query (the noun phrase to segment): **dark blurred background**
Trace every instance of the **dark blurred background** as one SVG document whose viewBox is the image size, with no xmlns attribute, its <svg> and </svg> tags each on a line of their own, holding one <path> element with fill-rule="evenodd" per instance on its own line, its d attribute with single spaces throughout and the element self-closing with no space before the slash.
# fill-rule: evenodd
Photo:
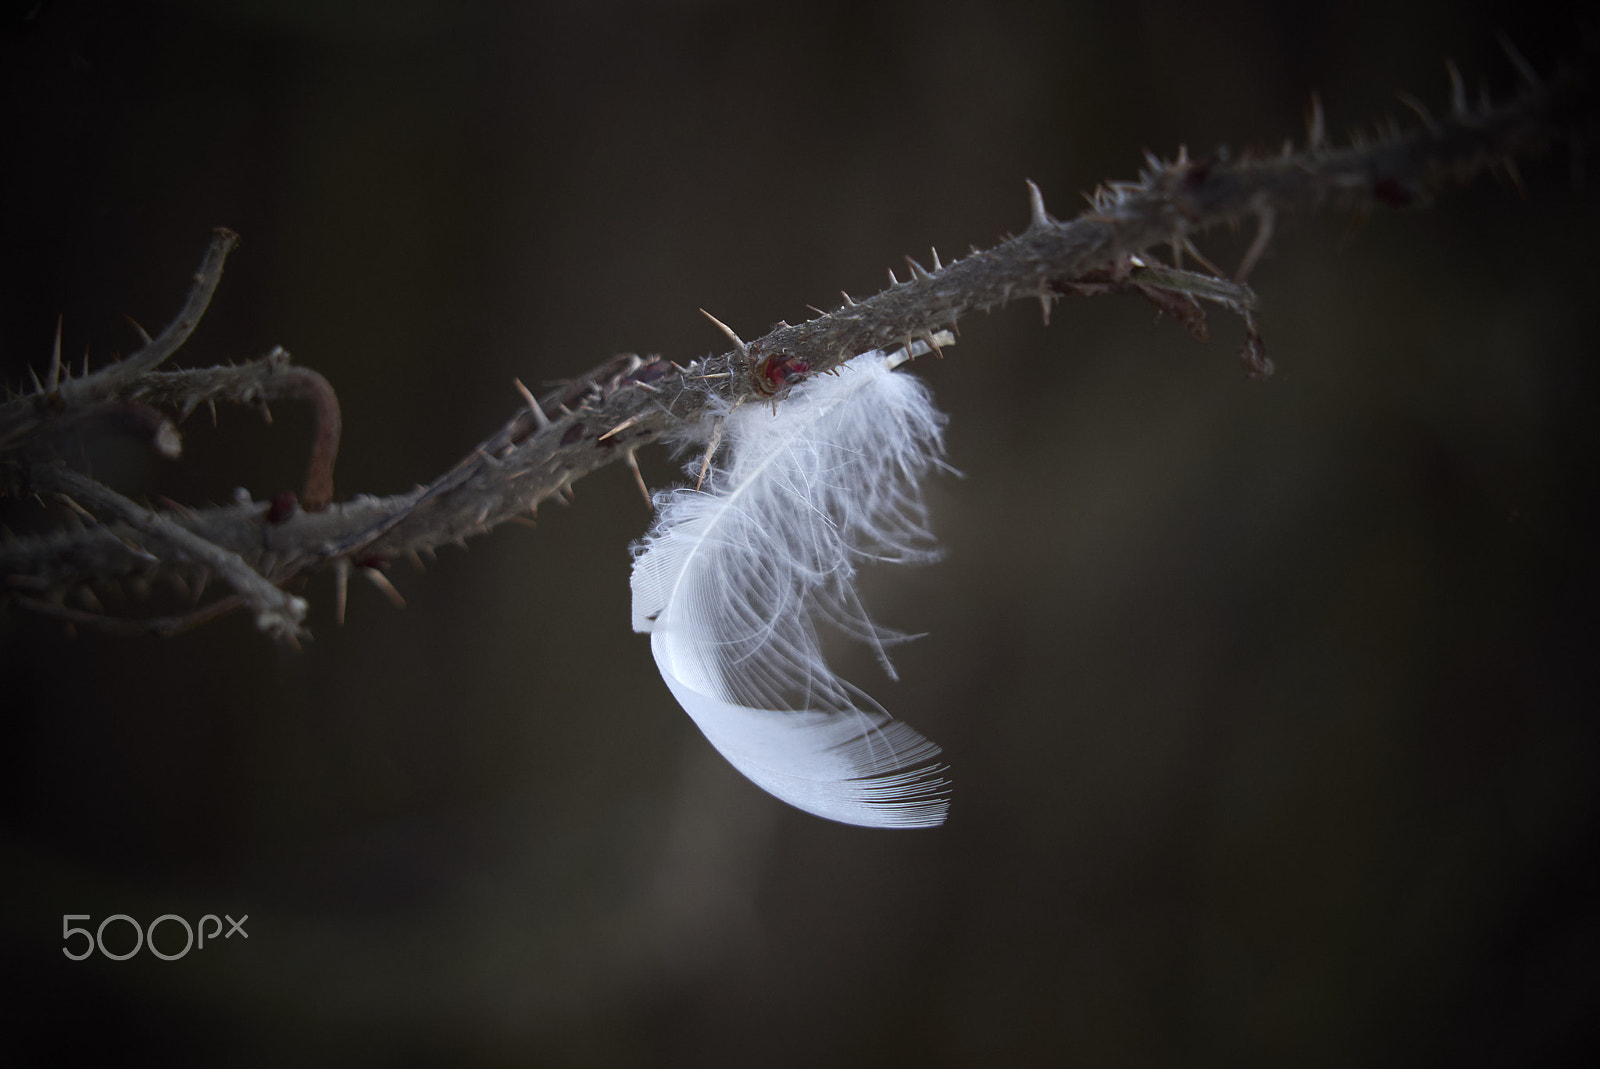
<svg viewBox="0 0 1600 1069">
<path fill-rule="evenodd" d="M 1068 302 L 1045 329 L 1032 302 L 968 320 L 947 359 L 918 363 L 950 417 L 950 460 L 966 474 L 933 488 L 944 563 L 867 580 L 881 622 L 928 635 L 898 652 L 899 685 L 851 650 L 841 670 L 945 748 L 958 789 L 944 830 L 893 834 L 831 825 L 771 801 L 720 761 L 674 704 L 628 620 L 628 547 L 650 518 L 621 467 L 583 480 L 575 502 L 393 575 L 408 609 L 357 583 L 344 627 L 333 624 L 331 579 L 311 581 L 313 642 L 277 649 L 240 616 L 170 641 L 77 634 L 13 610 L 0 614 L 2 1062 L 30 1066 L 157 1054 L 168 1064 L 1139 1065 L 1563 1064 L 1594 1042 L 1597 978 L 1595 607 L 1595 197 L 1561 157 L 1522 167 L 1524 192 L 1489 178 L 1419 213 L 1289 218 L 1254 277 L 1276 378 L 1246 382 L 1234 359 L 1243 331 L 1222 316 L 1204 346 L 1133 299 Z M 1354 4 L 1321 11 L 1264 3 L 562 3 L 82 2 L 7 3 L 0 38 L 0 364 L 8 384 L 45 365 L 58 315 L 67 355 L 101 364 L 173 315 L 216 224 L 243 234 L 212 309 L 178 364 L 247 359 L 279 343 L 336 385 L 346 413 L 340 492 L 394 493 L 434 477 L 517 408 L 511 378 L 548 383 L 630 350 L 686 359 L 721 347 L 700 306 L 749 335 L 882 286 L 885 268 L 936 245 L 946 259 L 1026 225 L 1025 177 L 1065 216 L 1100 180 L 1133 177 L 1144 149 L 1278 147 L 1320 91 L 1335 135 L 1404 112 L 1395 89 L 1444 107 L 1446 56 L 1498 96 L 1517 84 L 1494 36 L 1503 29 L 1542 70 L 1582 52 L 1581 25 L 1521 4 Z M 242 408 L 190 419 L 181 463 L 96 454 L 94 471 L 128 493 L 202 503 L 298 485 L 309 415 L 281 402 L 272 427 Z M 178 959 L 64 959 L 61 916 L 248 914 L 247 933 Z M 1202 247 L 1231 266 L 1252 235 L 1219 233 Z M 662 453 L 644 459 L 654 485 L 677 473 Z M 37 508 L 9 504 L 8 524 L 37 525 Z"/>
</svg>

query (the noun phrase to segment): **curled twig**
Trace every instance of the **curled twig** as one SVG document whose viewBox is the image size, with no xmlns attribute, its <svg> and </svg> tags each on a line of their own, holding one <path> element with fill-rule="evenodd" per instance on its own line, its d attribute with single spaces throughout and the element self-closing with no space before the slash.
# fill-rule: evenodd
<svg viewBox="0 0 1600 1069">
<path fill-rule="evenodd" d="M 270 400 L 293 399 L 312 402 L 316 424 L 300 506 L 315 513 L 326 508 L 333 498 L 333 470 L 341 438 L 340 406 L 334 388 L 319 372 L 292 364 L 289 352 L 277 346 L 261 358 L 233 366 L 153 372 L 130 382 L 122 392 L 131 399 L 174 409 L 183 420 L 202 404 L 211 405 L 218 401 L 264 406 Z"/>
</svg>

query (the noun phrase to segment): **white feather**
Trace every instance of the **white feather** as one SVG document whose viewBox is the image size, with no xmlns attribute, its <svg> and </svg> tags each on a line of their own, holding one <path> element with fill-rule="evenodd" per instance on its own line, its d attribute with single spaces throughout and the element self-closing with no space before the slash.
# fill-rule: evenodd
<svg viewBox="0 0 1600 1069">
<path fill-rule="evenodd" d="M 943 823 L 949 791 L 933 744 L 831 671 L 822 658 L 817 625 L 822 620 L 874 645 L 887 668 L 883 644 L 905 637 L 873 625 L 856 596 L 856 567 L 863 561 L 919 562 L 935 556 L 919 485 L 928 470 L 941 465 L 943 418 L 920 381 L 891 367 L 928 347 L 919 342 L 910 353 L 873 351 L 797 384 L 779 405 L 746 404 L 727 414 L 724 428 L 725 462 L 710 472 L 700 491 L 682 487 L 656 495 L 658 517 L 648 536 L 633 548 L 633 629 L 650 632 L 652 651 L 668 688 L 716 749 L 755 784 L 800 809 L 840 822 L 875 827 L 924 827 Z"/>
</svg>

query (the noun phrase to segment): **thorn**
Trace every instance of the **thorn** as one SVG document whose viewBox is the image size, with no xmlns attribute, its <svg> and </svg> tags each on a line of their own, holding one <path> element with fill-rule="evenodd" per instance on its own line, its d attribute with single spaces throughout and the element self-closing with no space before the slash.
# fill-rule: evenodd
<svg viewBox="0 0 1600 1069">
<path fill-rule="evenodd" d="M 26 368 L 32 382 L 36 393 L 43 396 L 46 392 L 43 385 L 31 365 Z"/>
<path fill-rule="evenodd" d="M 695 486 L 696 493 L 700 491 L 714 455 L 720 444 L 723 431 L 724 417 L 718 417 L 715 421 L 712 434 L 698 474 Z"/>
<path fill-rule="evenodd" d="M 140 324 L 131 317 L 132 316 L 123 316 L 127 321 L 139 335 L 144 345 L 150 344 L 153 340 Z"/>
<path fill-rule="evenodd" d="M 905 259 L 911 271 L 912 276 L 918 280 L 931 279 L 931 275 L 916 261 L 907 255 Z"/>
<path fill-rule="evenodd" d="M 1542 89 L 1542 83 L 1531 64 L 1512 43 L 1507 35 L 1502 31 L 1497 31 L 1497 38 L 1508 59 L 1526 83 L 1528 88 L 1535 91 Z"/>
<path fill-rule="evenodd" d="M 214 398 L 207 398 L 206 403 L 209 409 L 212 423 L 214 430 L 217 426 L 217 411 Z"/>
<path fill-rule="evenodd" d="M 88 521 L 91 526 L 98 524 L 98 519 L 90 512 L 70 497 L 64 494 L 56 494 L 57 500 L 78 515 Z"/>
<path fill-rule="evenodd" d="M 106 613 L 103 605 L 90 587 L 86 586 L 78 586 L 74 592 L 79 601 L 90 611 L 102 615 Z"/>
<path fill-rule="evenodd" d="M 1276 211 L 1271 208 L 1263 208 L 1258 213 L 1258 227 L 1256 236 L 1233 276 L 1235 282 L 1243 284 L 1269 244 L 1274 230 Z"/>
<path fill-rule="evenodd" d="M 841 290 L 841 295 L 848 307 L 854 307 L 856 303 L 847 292 Z"/>
<path fill-rule="evenodd" d="M 1451 86 L 1451 116 L 1458 120 L 1466 118 L 1469 114 L 1465 84 L 1459 69 L 1453 60 L 1447 59 L 1445 63 Z"/>
<path fill-rule="evenodd" d="M 61 359 L 61 343 L 62 317 L 58 315 L 58 321 L 52 351 L 51 367 L 46 381 L 47 393 L 54 394 L 60 385 L 62 368 Z"/>
<path fill-rule="evenodd" d="M 828 318 L 831 314 L 813 305 L 806 304 L 806 307 L 818 317 L 824 318 Z"/>
<path fill-rule="evenodd" d="M 420 573 L 425 572 L 426 568 L 419 552 L 414 548 L 407 551 L 407 556 L 414 569 Z"/>
<path fill-rule="evenodd" d="M 891 288 L 900 284 L 891 267 L 888 270 L 888 276 Z"/>
<path fill-rule="evenodd" d="M 1309 113 L 1307 119 L 1307 137 L 1309 150 L 1314 153 L 1325 151 L 1328 146 L 1325 114 L 1319 93 L 1312 92 L 1310 96 Z"/>
<path fill-rule="evenodd" d="M 1042 285 L 1037 294 L 1037 298 L 1040 303 L 1042 311 L 1043 324 L 1048 327 L 1050 320 L 1051 308 L 1053 297 Z"/>
<path fill-rule="evenodd" d="M 1406 106 L 1416 113 L 1429 133 L 1435 137 L 1442 136 L 1443 130 L 1439 123 L 1434 119 L 1426 105 L 1419 99 L 1407 92 L 1402 91 L 1396 93 L 1397 99 Z"/>
<path fill-rule="evenodd" d="M 1519 169 L 1514 159 L 1509 157 L 1500 162 L 1500 166 L 1521 198 L 1526 199 L 1527 194 L 1522 182 Z"/>
<path fill-rule="evenodd" d="M 943 355 L 942 349 L 936 335 L 930 332 L 924 331 L 920 338 L 926 343 L 937 358 L 942 359 Z"/>
<path fill-rule="evenodd" d="M 199 569 L 196 574 L 193 583 L 191 596 L 194 604 L 198 604 L 211 579 L 211 572 L 207 569 Z"/>
<path fill-rule="evenodd" d="M 1052 225 L 1055 221 L 1046 210 L 1040 189 L 1030 178 L 1026 182 L 1029 194 L 1031 225 L 1041 227 Z"/>
<path fill-rule="evenodd" d="M 341 557 L 335 561 L 335 623 L 340 626 L 344 624 L 350 566 L 349 558 Z"/>
<path fill-rule="evenodd" d="M 939 272 L 943 270 L 943 265 L 935 247 L 929 246 L 935 273 Z"/>
<path fill-rule="evenodd" d="M 598 437 L 596 441 L 602 441 L 633 425 L 644 418 L 644 413 L 639 413 L 630 417 L 624 421 Z"/>
<path fill-rule="evenodd" d="M 406 605 L 405 599 L 381 570 L 371 567 L 360 567 L 361 574 L 366 578 L 385 595 L 394 607 L 398 609 L 404 609 Z"/>
<path fill-rule="evenodd" d="M 702 308 L 701 313 L 726 335 L 733 343 L 742 356 L 748 357 L 748 352 L 746 344 L 732 329 Z"/>
<path fill-rule="evenodd" d="M 527 407 L 534 420 L 536 428 L 541 431 L 550 426 L 552 421 L 543 411 L 542 407 L 532 393 L 519 379 L 514 377 L 513 383 L 524 399 Z"/>
<path fill-rule="evenodd" d="M 644 499 L 647 508 L 654 512 L 655 506 L 635 456 L 635 450 L 629 449 L 624 456 L 624 460 L 633 473 L 636 483 Z"/>
<path fill-rule="evenodd" d="M 1224 274 L 1219 268 L 1200 252 L 1197 246 L 1186 239 L 1185 243 L 1189 254 L 1203 267 L 1213 275 L 1221 278 Z"/>
</svg>

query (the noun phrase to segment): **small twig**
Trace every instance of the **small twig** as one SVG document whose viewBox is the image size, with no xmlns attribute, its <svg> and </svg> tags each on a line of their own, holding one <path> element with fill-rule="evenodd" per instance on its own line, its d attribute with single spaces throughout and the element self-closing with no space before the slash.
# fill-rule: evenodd
<svg viewBox="0 0 1600 1069">
<path fill-rule="evenodd" d="M 62 413 L 118 399 L 124 390 L 163 363 L 185 343 L 206 310 L 220 280 L 224 262 L 238 242 L 237 234 L 219 227 L 196 274 L 188 298 L 178 314 L 160 334 L 127 359 L 74 379 L 62 375 L 51 390 L 40 384 L 36 392 L 0 404 L 0 445 L 7 446 L 39 423 L 41 401 Z M 59 363 L 53 355 L 51 377 L 54 382 Z"/>
<path fill-rule="evenodd" d="M 194 277 L 193 284 L 184 305 L 178 314 L 161 333 L 133 355 L 87 378 L 74 380 L 75 389 L 63 389 L 63 399 L 70 404 L 89 391 L 113 393 L 132 380 L 160 366 L 186 342 L 207 309 L 220 280 L 226 258 L 239 242 L 238 234 L 225 228 L 218 228 L 203 260 Z"/>
<path fill-rule="evenodd" d="M 292 639 L 299 634 L 306 607 L 304 599 L 285 593 L 260 575 L 237 555 L 200 537 L 161 514 L 149 510 L 88 477 L 63 467 L 49 466 L 38 469 L 40 487 L 64 493 L 76 501 L 110 515 L 142 534 L 158 549 L 157 555 L 201 567 L 220 576 L 240 594 L 256 613 L 256 626 L 279 638 Z"/>
<path fill-rule="evenodd" d="M 58 619 L 68 624 L 90 627 L 109 634 L 134 636 L 149 634 L 157 637 L 168 638 L 223 617 L 247 604 L 244 595 L 232 594 L 185 613 L 160 617 L 142 618 L 116 617 L 95 612 L 77 610 L 32 596 L 16 595 L 11 599 L 14 604 L 40 615 Z"/>
</svg>

